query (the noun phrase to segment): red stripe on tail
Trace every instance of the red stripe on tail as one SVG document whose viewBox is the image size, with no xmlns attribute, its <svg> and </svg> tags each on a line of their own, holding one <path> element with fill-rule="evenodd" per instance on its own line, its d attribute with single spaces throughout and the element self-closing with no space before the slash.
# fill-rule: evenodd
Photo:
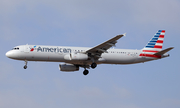
<svg viewBox="0 0 180 108">
<path fill-rule="evenodd" d="M 154 48 L 158 48 L 162 49 L 162 46 L 156 45 L 155 44 Z"/>
<path fill-rule="evenodd" d="M 157 40 L 156 44 L 157 43 L 163 43 L 163 40 Z"/>
<path fill-rule="evenodd" d="M 152 52 L 156 53 L 160 51 L 147 50 L 143 50 L 143 52 Z"/>
<path fill-rule="evenodd" d="M 165 30 L 160 31 L 163 33 L 165 33 Z"/>
<path fill-rule="evenodd" d="M 159 38 L 164 38 L 164 35 L 160 35 Z"/>
</svg>

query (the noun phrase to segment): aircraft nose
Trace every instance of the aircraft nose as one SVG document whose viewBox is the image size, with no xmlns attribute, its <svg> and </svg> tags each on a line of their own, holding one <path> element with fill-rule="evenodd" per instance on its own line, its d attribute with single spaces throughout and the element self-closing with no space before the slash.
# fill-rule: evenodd
<svg viewBox="0 0 180 108">
<path fill-rule="evenodd" d="M 5 54 L 8 58 L 12 58 L 13 54 L 12 51 L 9 51 Z"/>
</svg>

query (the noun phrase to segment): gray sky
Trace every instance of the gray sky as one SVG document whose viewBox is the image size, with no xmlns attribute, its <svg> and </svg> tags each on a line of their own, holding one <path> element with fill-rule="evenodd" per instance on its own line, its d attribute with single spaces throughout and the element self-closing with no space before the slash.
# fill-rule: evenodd
<svg viewBox="0 0 180 108">
<path fill-rule="evenodd" d="M 23 0 L 0 0 L 0 43 L 1 47 L 0 66 L 0 107 L 3 108 L 60 108 L 119 108 L 180 108 L 180 67 L 179 63 L 180 59 L 179 53 L 180 39 L 179 35 L 180 25 L 180 0 L 93 0 L 35 0 L 25 1 Z M 22 61 L 17 61 L 9 59 L 4 54 L 13 47 L 18 45 L 27 44 L 34 44 L 68 46 L 77 46 L 92 47 L 109 39 L 118 34 L 127 33 L 127 36 L 120 39 L 115 48 L 134 49 L 139 49 L 143 48 L 155 33 L 160 29 L 165 29 L 166 31 L 163 48 L 176 47 L 170 52 L 170 57 L 155 61 L 140 64 L 128 65 L 100 65 L 94 70 L 90 68 L 90 74 L 86 76 L 82 75 L 83 68 L 79 72 L 71 73 L 63 73 L 58 70 L 58 63 L 40 62 L 28 62 L 28 70 L 23 70 L 24 62 Z"/>
</svg>

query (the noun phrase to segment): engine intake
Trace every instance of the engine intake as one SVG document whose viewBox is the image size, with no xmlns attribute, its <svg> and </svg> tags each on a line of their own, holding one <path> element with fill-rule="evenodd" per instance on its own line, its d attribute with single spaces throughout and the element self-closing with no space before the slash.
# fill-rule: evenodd
<svg viewBox="0 0 180 108">
<path fill-rule="evenodd" d="M 59 70 L 61 71 L 70 72 L 75 71 L 79 71 L 79 66 L 76 66 L 72 64 L 59 64 Z"/>
</svg>

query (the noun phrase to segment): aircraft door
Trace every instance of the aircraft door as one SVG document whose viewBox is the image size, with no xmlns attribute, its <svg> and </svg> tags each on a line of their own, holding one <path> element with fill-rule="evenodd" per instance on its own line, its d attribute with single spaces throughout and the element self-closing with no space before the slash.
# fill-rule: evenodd
<svg viewBox="0 0 180 108">
<path fill-rule="evenodd" d="M 24 52 L 28 53 L 30 50 L 29 45 L 25 45 L 24 48 Z"/>
</svg>

